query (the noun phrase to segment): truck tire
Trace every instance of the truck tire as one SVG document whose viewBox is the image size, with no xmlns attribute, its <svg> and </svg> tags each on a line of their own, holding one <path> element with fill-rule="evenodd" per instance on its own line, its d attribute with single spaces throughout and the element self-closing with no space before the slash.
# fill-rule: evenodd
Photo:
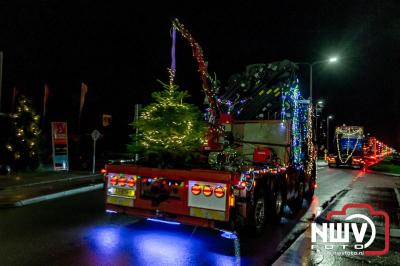
<svg viewBox="0 0 400 266">
<path fill-rule="evenodd" d="M 265 193 L 261 190 L 259 191 L 258 191 L 255 197 L 253 209 L 251 219 L 251 229 L 254 233 L 258 234 L 262 233 L 265 228 L 266 220 L 266 200 Z"/>
<path fill-rule="evenodd" d="M 267 206 L 268 212 L 267 212 L 270 218 L 271 216 L 271 222 L 276 224 L 280 222 L 280 218 L 282 217 L 285 201 L 284 197 L 283 188 L 281 184 L 276 180 L 273 180 L 270 187 L 269 195 L 270 195 Z"/>
</svg>

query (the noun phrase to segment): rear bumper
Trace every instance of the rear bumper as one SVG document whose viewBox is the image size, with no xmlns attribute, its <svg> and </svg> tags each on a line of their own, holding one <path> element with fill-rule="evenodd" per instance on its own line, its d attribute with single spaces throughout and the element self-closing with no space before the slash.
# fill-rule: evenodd
<svg viewBox="0 0 400 266">
<path fill-rule="evenodd" d="M 110 210 L 116 212 L 144 218 L 155 218 L 164 220 L 169 221 L 176 221 L 185 224 L 203 227 L 210 228 L 224 228 L 229 224 L 226 222 L 224 222 L 195 217 L 183 215 L 179 215 L 167 213 L 161 213 L 157 214 L 154 210 L 143 209 L 137 208 L 127 207 L 110 204 L 106 204 L 106 210 Z"/>
</svg>

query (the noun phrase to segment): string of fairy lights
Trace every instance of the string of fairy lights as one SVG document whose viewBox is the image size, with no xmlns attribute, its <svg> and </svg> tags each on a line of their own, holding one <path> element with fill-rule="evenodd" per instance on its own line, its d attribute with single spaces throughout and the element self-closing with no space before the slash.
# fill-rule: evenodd
<svg viewBox="0 0 400 266">
<path fill-rule="evenodd" d="M 211 77 L 208 72 L 206 63 L 204 59 L 203 50 L 199 44 L 185 27 L 177 18 L 173 18 L 172 23 L 173 27 L 180 32 L 183 37 L 188 41 L 192 49 L 193 56 L 196 60 L 198 65 L 198 71 L 200 75 L 202 82 L 202 86 L 208 103 L 210 107 L 208 110 L 210 113 L 210 120 L 211 124 L 215 124 L 217 120 L 217 116 L 218 116 L 217 112 L 219 109 L 215 99 L 216 99 L 216 94 L 213 87 L 210 84 Z"/>
<path fill-rule="evenodd" d="M 216 90 L 213 86 L 213 81 L 208 72 L 202 48 L 185 27 L 176 19 L 172 19 L 173 33 L 172 65 L 169 71 L 169 84 L 164 86 L 166 90 L 153 96 L 157 102 L 146 107 L 141 114 L 141 121 L 153 122 L 160 118 L 160 110 L 171 108 L 178 111 L 191 108 L 181 101 L 187 95 L 180 95 L 174 82 L 175 72 L 175 32 L 178 31 L 189 43 L 192 49 L 193 56 L 197 62 L 204 92 L 209 105 L 208 114 L 210 124 L 207 138 L 217 136 L 222 127 L 217 123 L 217 119 L 223 107 L 225 114 L 238 116 L 242 110 L 246 109 L 246 118 L 256 115 L 267 106 L 280 104 L 280 118 L 285 125 L 286 119 L 291 118 L 290 131 L 292 135 L 291 149 L 291 155 L 295 164 L 300 168 L 305 158 L 312 158 L 312 144 L 310 136 L 312 116 L 307 104 L 300 103 L 303 99 L 300 92 L 299 83 L 296 77 L 294 63 L 286 62 L 282 65 L 269 65 L 261 64 L 248 66 L 246 72 L 236 80 L 235 90 L 217 97 Z M 142 143 L 147 149 L 153 145 L 160 145 L 166 148 L 176 147 L 183 144 L 194 131 L 193 120 L 172 121 L 172 127 L 181 127 L 180 134 L 169 137 L 160 138 L 160 130 L 153 128 L 143 133 Z M 272 72 L 277 76 L 286 77 L 281 79 L 268 79 Z M 308 146 L 308 157 L 304 153 L 303 144 Z M 278 72 L 290 75 L 276 75 Z M 250 77 L 250 81 L 246 80 Z"/>
<path fill-rule="evenodd" d="M 293 160 L 295 164 L 300 164 L 301 160 L 301 152 L 302 154 L 301 145 L 302 133 L 303 133 L 300 127 L 299 118 L 299 114 L 300 110 L 299 103 L 300 93 L 298 84 L 297 84 L 289 91 L 293 92 L 291 94 L 291 98 L 293 103 L 292 122 L 292 136 L 293 134 L 292 143 L 292 150 Z"/>
<path fill-rule="evenodd" d="M 141 129 L 140 140 L 140 145 L 147 149 L 157 150 L 190 151 L 195 145 L 199 146 L 205 143 L 203 126 L 202 122 L 198 119 L 199 113 L 198 109 L 194 106 L 183 101 L 188 95 L 186 91 L 179 91 L 178 86 L 173 83 L 174 72 L 169 70 L 170 78 L 170 84 L 163 84 L 165 89 L 160 92 L 156 92 L 152 95 L 156 102 L 145 107 L 142 112 L 138 121 L 134 122 L 134 126 Z"/>
<path fill-rule="evenodd" d="M 5 146 L 6 150 L 10 153 L 15 161 L 23 163 L 27 162 L 31 162 L 38 157 L 39 149 L 40 130 L 39 125 L 40 116 L 30 107 L 30 102 L 25 96 L 21 96 L 19 100 L 16 108 L 16 112 L 11 114 L 13 121 L 12 128 L 13 126 L 14 135 L 11 135 L 8 141 Z"/>
<path fill-rule="evenodd" d="M 314 115 L 313 107 L 310 103 L 307 109 L 307 124 L 306 128 L 307 128 L 306 132 L 307 150 L 307 159 L 306 164 L 305 171 L 308 176 L 311 176 L 314 165 L 315 167 L 316 151 L 315 147 L 313 144 L 313 134 L 312 130 L 313 122 L 313 113 Z"/>
</svg>

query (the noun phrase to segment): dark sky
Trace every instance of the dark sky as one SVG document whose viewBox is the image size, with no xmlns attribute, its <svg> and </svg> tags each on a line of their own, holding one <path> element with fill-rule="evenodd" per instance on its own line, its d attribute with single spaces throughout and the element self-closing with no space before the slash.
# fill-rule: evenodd
<svg viewBox="0 0 400 266">
<path fill-rule="evenodd" d="M 151 92 L 160 88 L 155 79 L 167 80 L 166 68 L 170 63 L 170 19 L 176 16 L 184 23 L 202 46 L 211 72 L 216 72 L 223 85 L 231 74 L 243 71 L 247 64 L 264 63 L 286 59 L 297 62 L 322 60 L 332 55 L 338 55 L 341 59 L 336 65 L 315 65 L 313 84 L 315 98 L 326 99 L 325 115 L 334 114 L 336 124 L 363 125 L 367 131 L 393 146 L 400 148 L 400 42 L 400 2 L 396 1 L 320 1 L 308 4 L 304 1 L 276 1 L 208 3 L 199 0 L 184 4 L 176 4 L 147 1 L 145 5 L 136 1 L 129 1 L 129 5 L 118 5 L 111 1 L 101 5 L 95 1 L 83 1 L 79 4 L 61 4 L 57 1 L 35 1 L 31 5 L 18 0 L 0 4 L 0 49 L 4 51 L 3 94 L 3 112 L 10 108 L 12 89 L 14 85 L 21 91 L 33 97 L 37 110 L 41 110 L 44 83 L 48 83 L 51 91 L 48 120 L 67 120 L 73 131 L 76 127 L 79 107 L 80 84 L 83 80 L 89 87 L 83 118 L 83 130 L 91 131 L 100 120 L 100 113 L 111 112 L 116 125 L 126 125 L 132 118 L 134 103 L 148 103 Z M 202 96 L 201 85 L 188 44 L 179 35 L 177 43 L 177 82 L 193 96 L 192 101 L 201 103 Z M 303 87 L 304 96 L 308 96 L 308 69 L 304 67 L 299 72 Z"/>
</svg>

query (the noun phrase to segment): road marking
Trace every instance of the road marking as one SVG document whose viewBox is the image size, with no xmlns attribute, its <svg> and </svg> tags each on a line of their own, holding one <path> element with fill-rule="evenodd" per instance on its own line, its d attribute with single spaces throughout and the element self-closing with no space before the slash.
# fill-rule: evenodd
<svg viewBox="0 0 400 266">
<path fill-rule="evenodd" d="M 394 188 L 394 190 L 395 192 L 398 205 L 400 208 L 400 194 L 398 188 Z"/>
<path fill-rule="evenodd" d="M 234 239 L 234 247 L 235 251 L 236 265 L 239 266 L 241 265 L 241 261 L 240 244 L 239 239 L 238 237 Z"/>
<path fill-rule="evenodd" d="M 22 187 L 28 187 L 38 185 L 49 184 L 58 182 L 69 181 L 91 177 L 94 179 L 96 179 L 101 178 L 101 174 L 97 174 L 93 175 L 94 174 L 90 174 L 88 175 L 84 175 L 66 178 L 64 178 L 53 180 L 42 181 L 33 183 L 25 184 L 14 186 L 5 187 L 4 189 L 14 189 Z"/>
<path fill-rule="evenodd" d="M 72 195 L 91 191 L 101 189 L 103 186 L 103 184 L 95 184 L 97 185 L 92 185 L 69 190 L 40 196 L 32 198 L 19 201 L 14 204 L 14 206 L 21 207 L 19 206 L 24 206 L 40 202 L 54 199 Z"/>
</svg>

